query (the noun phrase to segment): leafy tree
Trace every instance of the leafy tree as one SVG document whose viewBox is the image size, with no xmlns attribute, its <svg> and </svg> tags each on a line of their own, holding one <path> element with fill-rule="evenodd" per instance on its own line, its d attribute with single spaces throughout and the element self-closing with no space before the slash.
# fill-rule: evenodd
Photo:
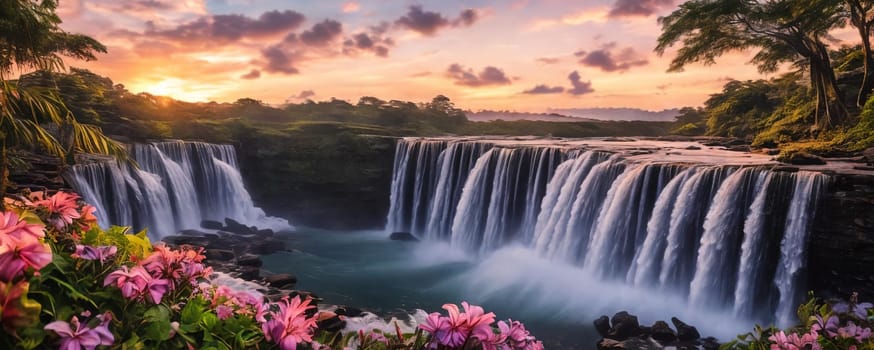
<svg viewBox="0 0 874 350">
<path fill-rule="evenodd" d="M 845 7 L 845 15 L 848 19 L 850 24 L 858 30 L 862 45 L 864 72 L 863 80 L 858 95 L 856 103 L 861 107 L 865 104 L 874 87 L 874 57 L 872 57 L 871 37 L 874 26 L 874 2 L 867 0 L 843 0 Z"/>
<path fill-rule="evenodd" d="M 828 129 L 844 121 L 848 114 L 831 62 L 825 41 L 829 31 L 843 24 L 842 6 L 834 1 L 820 0 L 781 0 L 759 1 L 731 0 L 692 0 L 684 3 L 670 15 L 659 19 L 662 29 L 655 51 L 661 55 L 677 43 L 682 44 L 668 71 L 680 71 L 689 63 L 702 62 L 706 65 L 715 63 L 716 58 L 728 52 L 757 48 L 757 52 L 752 61 L 761 72 L 773 72 L 779 69 L 780 65 L 788 62 L 807 70 L 816 99 L 815 124 L 822 129 Z"/>
<path fill-rule="evenodd" d="M 51 154 L 61 157 L 70 157 L 77 151 L 111 154 L 122 157 L 125 151 L 122 147 L 102 134 L 98 127 L 79 123 L 54 92 L 42 86 L 32 86 L 7 79 L 14 71 L 23 72 L 35 70 L 56 71 L 64 69 L 62 56 L 85 60 L 93 60 L 95 52 L 106 52 L 106 47 L 88 36 L 65 32 L 59 27 L 61 20 L 55 12 L 59 3 L 53 0 L 0 0 L 0 193 L 4 193 L 8 185 L 9 163 L 8 149 L 13 148 L 29 148 L 40 146 Z M 42 125 L 52 124 L 58 127 L 62 138 L 69 141 L 64 145 Z"/>
</svg>

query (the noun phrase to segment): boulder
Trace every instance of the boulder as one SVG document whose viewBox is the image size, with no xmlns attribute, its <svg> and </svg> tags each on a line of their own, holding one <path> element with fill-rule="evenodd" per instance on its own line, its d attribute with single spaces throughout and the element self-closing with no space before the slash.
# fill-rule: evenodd
<svg viewBox="0 0 874 350">
<path fill-rule="evenodd" d="M 607 315 L 603 315 L 594 321 L 595 330 L 599 333 L 601 337 L 606 337 L 610 329 L 610 321 Z"/>
<path fill-rule="evenodd" d="M 252 281 L 253 280 L 258 280 L 260 277 L 260 268 L 255 266 L 240 266 L 238 270 L 239 274 L 239 278 Z"/>
<path fill-rule="evenodd" d="M 338 332 L 346 327 L 346 322 L 340 319 L 338 315 L 330 318 L 323 320 L 317 322 L 317 326 L 319 330 L 323 331 L 334 332 Z"/>
<path fill-rule="evenodd" d="M 246 235 L 253 234 L 255 233 L 248 226 L 244 225 L 233 219 L 229 218 L 225 218 L 226 227 L 223 229 L 226 231 L 237 234 Z"/>
<path fill-rule="evenodd" d="M 673 342 L 677 340 L 677 336 L 674 330 L 664 321 L 657 321 L 652 325 L 650 333 L 652 338 L 660 343 L 665 344 Z"/>
<path fill-rule="evenodd" d="M 606 338 L 617 340 L 624 340 L 636 336 L 640 334 L 640 326 L 637 317 L 624 311 L 622 311 L 615 314 L 611 319 L 611 328 L 608 332 Z"/>
<path fill-rule="evenodd" d="M 403 241 L 419 241 L 419 239 L 415 237 L 415 236 L 408 232 L 394 232 L 388 237 L 392 240 Z"/>
<path fill-rule="evenodd" d="M 220 222 L 211 220 L 203 220 L 201 223 L 201 227 L 206 229 L 219 230 L 223 229 L 224 225 Z"/>
<path fill-rule="evenodd" d="M 644 350 L 661 349 L 662 347 L 652 342 L 651 340 L 639 338 L 632 338 L 622 341 L 618 341 L 610 339 L 604 339 L 599 342 L 597 346 L 597 350 L 612 350 L 616 349 L 633 350 Z"/>
<path fill-rule="evenodd" d="M 677 337 L 679 341 L 692 341 L 696 340 L 700 338 L 700 334 L 696 328 L 687 324 L 675 317 L 674 316 L 671 320 L 675 327 L 677 331 Z"/>
<path fill-rule="evenodd" d="M 256 229 L 256 235 L 266 237 L 271 237 L 275 235 L 275 234 L 274 230 L 270 229 Z"/>
<path fill-rule="evenodd" d="M 357 317 L 362 315 L 363 314 L 363 310 L 356 308 L 348 306 L 342 306 L 335 310 L 336 315 L 341 315 L 349 317 Z"/>
<path fill-rule="evenodd" d="M 274 287 L 281 288 L 292 288 L 296 284 L 298 279 L 295 275 L 291 274 L 283 273 L 285 274 L 276 274 L 265 277 L 265 279 L 269 285 Z"/>
<path fill-rule="evenodd" d="M 874 166 L 874 147 L 864 150 L 862 153 L 868 165 L 870 165 Z"/>
<path fill-rule="evenodd" d="M 701 147 L 693 145 L 691 145 L 685 148 L 687 150 L 700 150 L 701 148 Z"/>
<path fill-rule="evenodd" d="M 222 249 L 206 249 L 205 254 L 207 260 L 222 261 L 230 261 L 234 259 L 235 255 L 233 251 Z"/>
<path fill-rule="evenodd" d="M 702 339 L 701 340 L 701 344 L 704 350 L 717 350 L 721 347 L 717 339 L 712 337 L 707 337 Z"/>
<path fill-rule="evenodd" d="M 237 265 L 242 266 L 246 266 L 259 267 L 259 268 L 264 264 L 259 256 L 252 254 L 243 254 L 237 258 Z"/>
</svg>

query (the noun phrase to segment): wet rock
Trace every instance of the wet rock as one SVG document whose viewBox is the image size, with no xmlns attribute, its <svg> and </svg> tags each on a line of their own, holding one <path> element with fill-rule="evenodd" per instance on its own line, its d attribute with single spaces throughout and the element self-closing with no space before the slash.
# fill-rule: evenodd
<svg viewBox="0 0 874 350">
<path fill-rule="evenodd" d="M 685 148 L 687 150 L 700 150 L 701 148 L 701 147 L 693 145 L 691 145 Z"/>
<path fill-rule="evenodd" d="M 224 230 L 232 233 L 244 235 L 255 234 L 251 229 L 251 228 L 236 221 L 236 220 L 229 218 L 225 218 L 225 222 L 226 226 Z"/>
<path fill-rule="evenodd" d="M 207 246 L 210 243 L 209 240 L 203 237 L 182 235 L 175 235 L 171 236 L 163 237 L 163 241 L 176 246 L 183 245 L 189 245 L 203 247 Z"/>
<path fill-rule="evenodd" d="M 265 277 L 265 279 L 269 285 L 274 287 L 281 288 L 292 288 L 296 284 L 298 280 L 296 276 L 292 274 L 282 273 L 284 274 L 276 274 Z"/>
<path fill-rule="evenodd" d="M 349 317 L 357 317 L 362 315 L 363 314 L 363 310 L 354 307 L 346 306 L 342 306 L 335 310 L 336 315 L 341 315 Z"/>
<path fill-rule="evenodd" d="M 677 337 L 679 341 L 692 341 L 696 340 L 700 338 L 700 334 L 696 328 L 687 324 L 675 317 L 674 316 L 671 320 L 675 327 L 677 331 Z"/>
<path fill-rule="evenodd" d="M 402 241 L 419 241 L 419 239 L 415 237 L 415 236 L 408 232 L 393 232 L 389 237 L 389 239 L 393 240 Z"/>
<path fill-rule="evenodd" d="M 257 229 L 256 231 L 256 235 L 264 237 L 271 237 L 275 235 L 275 234 L 274 230 L 270 229 Z"/>
<path fill-rule="evenodd" d="M 346 322 L 342 320 L 337 316 L 324 320 L 317 322 L 317 326 L 319 330 L 331 332 L 338 332 L 346 327 Z"/>
<path fill-rule="evenodd" d="M 224 225 L 220 222 L 211 220 L 203 220 L 201 223 L 201 227 L 207 229 L 219 230 L 223 229 Z"/>
<path fill-rule="evenodd" d="M 655 343 L 648 339 L 636 338 L 632 338 L 622 341 L 618 341 L 611 339 L 604 339 L 597 344 L 597 349 L 602 350 L 612 350 L 616 349 L 635 350 L 642 350 L 663 349 L 659 344 Z"/>
<path fill-rule="evenodd" d="M 867 162 L 868 165 L 870 165 L 874 166 L 874 147 L 864 150 L 862 153 Z"/>
<path fill-rule="evenodd" d="M 606 337 L 610 329 L 610 321 L 607 315 L 603 315 L 594 321 L 594 325 L 596 330 L 602 337 Z"/>
<path fill-rule="evenodd" d="M 230 261 L 234 259 L 235 255 L 232 251 L 224 249 L 207 249 L 205 252 L 206 259 L 216 261 Z"/>
<path fill-rule="evenodd" d="M 237 265 L 241 266 L 245 266 L 262 267 L 263 263 L 260 257 L 256 255 L 252 254 L 245 254 L 237 257 Z"/>
<path fill-rule="evenodd" d="M 606 337 L 617 340 L 624 340 L 640 334 L 640 326 L 637 317 L 624 311 L 622 311 L 615 314 L 611 319 L 611 324 L 612 326 Z"/>
<path fill-rule="evenodd" d="M 730 145 L 726 147 L 726 150 L 738 152 L 750 152 L 751 150 L 750 146 L 748 145 L 743 144 L 741 145 Z"/>
<path fill-rule="evenodd" d="M 650 333 L 652 338 L 660 343 L 665 344 L 673 342 L 677 340 L 677 335 L 675 331 L 664 321 L 658 321 L 653 324 Z"/>
<path fill-rule="evenodd" d="M 720 344 L 717 340 L 716 338 L 711 337 L 708 337 L 701 339 L 701 344 L 704 350 L 717 350 L 720 348 Z"/>
<path fill-rule="evenodd" d="M 277 240 L 272 238 L 270 239 L 260 240 L 251 243 L 248 248 L 248 251 L 254 254 L 265 255 L 271 254 L 280 251 L 285 250 L 286 246 L 284 241 Z"/>
<path fill-rule="evenodd" d="M 260 268 L 256 266 L 240 266 L 238 270 L 239 278 L 247 280 L 256 280 L 260 278 Z"/>
<path fill-rule="evenodd" d="M 795 173 L 799 171 L 799 167 L 787 166 L 776 166 L 772 168 L 772 171 L 777 172 L 782 172 Z"/>
</svg>

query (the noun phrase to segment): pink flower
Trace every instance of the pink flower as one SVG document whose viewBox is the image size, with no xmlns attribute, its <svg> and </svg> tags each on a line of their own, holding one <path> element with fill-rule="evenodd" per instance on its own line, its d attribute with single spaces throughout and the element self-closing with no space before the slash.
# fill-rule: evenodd
<svg viewBox="0 0 874 350">
<path fill-rule="evenodd" d="M 52 196 L 46 199 L 36 201 L 34 204 L 44 207 L 48 210 L 50 214 L 49 221 L 55 228 L 59 230 L 72 223 L 76 219 L 80 218 L 81 214 L 78 210 L 78 202 L 79 196 L 75 194 L 59 191 Z"/>
<path fill-rule="evenodd" d="M 15 328 L 29 325 L 36 320 L 40 311 L 39 303 L 29 302 L 22 298 L 29 292 L 29 283 L 26 281 L 20 281 L 14 284 L 0 281 L 0 321 L 5 326 L 9 328 Z"/>
<path fill-rule="evenodd" d="M 101 345 L 110 346 L 114 344 L 114 338 L 112 334 L 108 329 L 108 325 L 111 320 L 111 314 L 107 313 L 96 317 L 101 321 L 99 325 L 92 329 L 80 323 L 75 315 L 69 323 L 64 321 L 55 321 L 48 324 L 43 328 L 46 330 L 51 330 L 61 337 L 60 349 L 69 350 L 79 350 L 83 348 L 88 350 L 92 350 Z"/>
<path fill-rule="evenodd" d="M 307 299 L 302 301 L 298 295 L 290 300 L 286 297 L 276 304 L 279 308 L 279 311 L 273 314 L 271 319 L 261 326 L 267 340 L 279 344 L 282 350 L 296 350 L 299 343 L 306 342 L 312 342 L 313 329 L 317 326 L 315 317 L 308 317 L 305 312 L 316 307 L 310 305 L 311 300 Z"/>
<path fill-rule="evenodd" d="M 163 279 L 153 278 L 149 276 L 146 288 L 147 293 L 145 298 L 155 304 L 160 304 L 162 298 L 164 294 L 168 292 L 170 288 L 170 281 Z"/>
<path fill-rule="evenodd" d="M 0 245 L 7 245 L 7 239 L 11 237 L 20 240 L 24 240 L 28 238 L 32 238 L 36 241 L 45 237 L 45 226 L 40 224 L 31 224 L 21 219 L 19 215 L 12 211 L 7 211 L 3 212 L 0 212 Z"/>
<path fill-rule="evenodd" d="M 141 295 L 146 288 L 151 277 L 142 267 L 138 266 L 129 269 L 127 266 L 121 266 L 119 269 L 107 275 L 104 281 L 104 287 L 114 283 L 122 291 L 122 295 L 128 299 L 132 299 Z"/>
<path fill-rule="evenodd" d="M 770 345 L 771 350 L 798 350 L 802 349 L 821 350 L 821 346 L 817 340 L 818 336 L 815 330 L 810 331 L 812 332 L 799 337 L 797 333 L 786 334 L 782 331 L 777 332 L 767 339 L 774 343 Z"/>
<path fill-rule="evenodd" d="M 117 246 L 93 246 L 83 245 L 77 244 L 75 252 L 71 256 L 75 258 L 86 260 L 100 260 L 101 263 L 104 263 L 108 259 L 115 256 L 117 252 Z"/>
<path fill-rule="evenodd" d="M 47 245 L 31 237 L 26 237 L 20 240 L 10 236 L 6 238 L 9 245 L 0 246 L 0 280 L 9 281 L 21 275 L 27 267 L 31 267 L 36 270 L 40 270 L 52 261 L 52 255 L 51 248 Z"/>
<path fill-rule="evenodd" d="M 216 313 L 218 317 L 220 320 L 224 320 L 233 317 L 234 312 L 232 308 L 226 305 L 220 305 L 216 307 Z"/>
<path fill-rule="evenodd" d="M 436 344 L 445 344 L 450 341 L 449 334 L 451 327 L 450 318 L 441 316 L 440 314 L 435 312 L 428 315 L 425 320 L 424 323 L 419 325 L 419 328 L 430 333 L 433 337 L 432 341 L 436 340 Z"/>
</svg>

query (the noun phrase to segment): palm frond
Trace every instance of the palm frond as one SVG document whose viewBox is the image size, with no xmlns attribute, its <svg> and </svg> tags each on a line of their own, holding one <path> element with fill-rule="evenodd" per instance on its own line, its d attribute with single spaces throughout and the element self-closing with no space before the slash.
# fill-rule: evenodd
<svg viewBox="0 0 874 350">
<path fill-rule="evenodd" d="M 101 129 L 95 125 L 83 124 L 71 117 L 66 121 L 72 127 L 73 133 L 73 146 L 77 152 L 102 154 L 111 156 L 121 161 L 130 161 L 128 153 L 125 147 L 116 141 L 104 135 Z"/>
</svg>

